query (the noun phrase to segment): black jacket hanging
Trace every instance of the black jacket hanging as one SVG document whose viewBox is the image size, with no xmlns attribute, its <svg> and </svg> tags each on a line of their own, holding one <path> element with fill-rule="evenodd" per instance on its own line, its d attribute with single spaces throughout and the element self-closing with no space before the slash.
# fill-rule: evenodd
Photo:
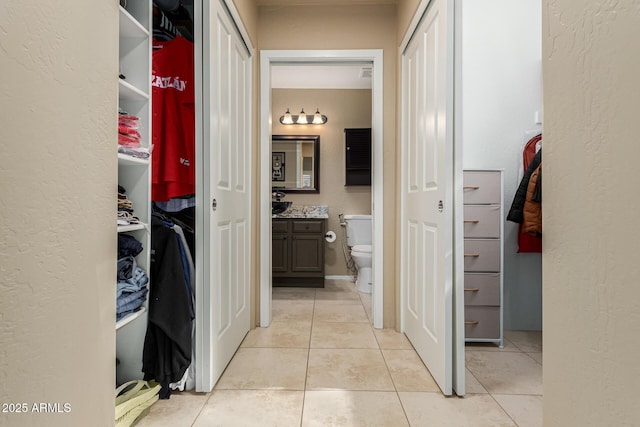
<svg viewBox="0 0 640 427">
<path fill-rule="evenodd" d="M 542 159 L 542 148 L 536 154 L 527 168 L 516 192 L 509 212 L 507 216 L 507 220 L 521 224 L 524 218 L 523 212 L 529 181 L 532 174 L 538 167 L 541 163 Z"/>
<path fill-rule="evenodd" d="M 191 331 L 192 323 L 189 304 L 190 300 L 180 255 L 178 238 L 175 232 L 164 224 L 162 220 L 152 217 L 151 266 L 150 270 L 151 288 L 149 302 L 149 316 L 143 352 L 143 371 L 147 380 L 153 379 L 164 385 L 180 380 L 191 363 L 192 345 Z"/>
</svg>

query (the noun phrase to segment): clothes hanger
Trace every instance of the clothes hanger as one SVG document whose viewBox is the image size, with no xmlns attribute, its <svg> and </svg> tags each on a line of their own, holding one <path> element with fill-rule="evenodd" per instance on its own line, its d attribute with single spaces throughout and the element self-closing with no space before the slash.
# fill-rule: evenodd
<svg viewBox="0 0 640 427">
<path fill-rule="evenodd" d="M 173 39 L 177 36 L 181 35 L 178 30 L 167 16 L 161 9 L 154 5 L 153 10 L 153 38 L 164 41 L 168 41 Z M 154 49 L 160 48 L 163 46 L 154 46 L 153 45 Z"/>
</svg>

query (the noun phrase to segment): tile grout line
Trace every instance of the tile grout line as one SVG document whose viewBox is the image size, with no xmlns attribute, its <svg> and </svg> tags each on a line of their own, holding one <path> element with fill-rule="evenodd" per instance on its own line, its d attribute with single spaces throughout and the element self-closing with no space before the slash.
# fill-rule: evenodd
<svg viewBox="0 0 640 427">
<path fill-rule="evenodd" d="M 470 375 L 476 380 L 485 391 L 487 393 L 474 393 L 466 392 L 466 394 L 491 394 L 482 383 L 476 376 L 469 368 L 465 366 L 465 370 L 469 373 L 467 374 L 465 371 L 465 376 Z"/>
<path fill-rule="evenodd" d="M 465 361 L 465 366 L 468 373 L 472 375 L 481 386 L 483 387 L 487 394 L 503 412 L 514 424 L 517 427 L 518 427 L 518 423 L 516 421 L 511 415 L 497 400 L 492 392 L 490 392 L 486 385 L 482 383 L 478 377 L 467 367 Z M 512 352 L 517 353 L 522 351 L 516 346 L 519 352 Z M 477 393 L 479 396 L 485 393 Z M 472 395 L 475 393 L 467 393 Z"/>
<path fill-rule="evenodd" d="M 191 427 L 195 426 L 198 421 L 198 419 L 202 413 L 202 412 L 209 401 L 213 395 L 213 389 L 212 391 L 207 393 L 208 394 L 207 398 L 202 406 L 198 412 L 196 416 L 191 424 Z"/>
<path fill-rule="evenodd" d="M 519 426 L 518 422 L 514 419 L 510 412 L 496 399 L 495 394 L 498 394 L 514 396 L 523 396 L 523 394 L 519 394 L 505 393 L 494 393 L 489 391 L 489 390 L 478 378 L 471 370 L 467 368 L 469 372 L 487 392 L 490 397 L 507 416 L 514 424 L 517 427 Z M 508 353 L 519 353 L 527 356 L 535 362 L 539 364 L 536 360 L 516 344 L 513 341 L 509 340 L 512 345 L 518 350 L 516 351 L 512 351 Z M 541 395 L 530 395 L 532 396 L 538 396 L 542 397 Z M 505 342 L 509 339 L 505 338 Z M 531 394 L 524 394 L 525 395 L 529 395 Z"/>
<path fill-rule="evenodd" d="M 313 307 L 312 309 L 311 324 L 309 332 L 309 341 L 307 351 L 307 360 L 305 374 L 303 390 L 303 395 L 301 411 L 300 416 L 300 427 L 302 427 L 303 423 L 304 415 L 305 402 L 306 398 L 307 384 L 309 369 L 310 354 L 311 346 L 311 342 L 314 324 L 315 314 L 315 306 L 316 304 L 317 288 L 314 293 Z"/>
<path fill-rule="evenodd" d="M 538 364 L 543 367 L 543 364 L 541 363 L 537 360 L 530 355 L 534 353 L 539 353 L 537 352 L 524 352 L 524 354 L 526 354 L 528 356 Z M 542 353 L 541 351 L 540 353 Z"/>
<path fill-rule="evenodd" d="M 203 405 L 198 412 L 191 426 L 192 427 L 198 422 L 198 419 L 201 415 L 204 408 L 209 402 L 213 395 L 216 389 L 217 381 L 216 383 L 211 391 L 207 393 L 208 396 Z M 242 344 L 247 337 L 249 332 L 246 333 L 244 337 L 240 344 L 234 353 L 231 359 L 218 378 L 218 382 L 220 381 L 229 367 L 233 359 L 243 347 L 242 348 Z"/>
<path fill-rule="evenodd" d="M 406 420 L 408 426 L 411 426 L 409 418 L 401 398 L 400 398 L 396 383 L 392 374 L 390 370 L 389 365 L 386 358 L 377 336 L 373 327 L 373 325 L 370 325 L 372 329 L 380 352 L 388 372 L 390 378 L 394 388 L 394 392 L 399 403 Z"/>
<path fill-rule="evenodd" d="M 491 398 L 498 406 L 507 416 L 510 420 L 511 419 L 516 427 L 519 427 L 519 424 L 517 422 L 505 408 L 500 404 L 492 393 L 488 393 Z"/>
</svg>

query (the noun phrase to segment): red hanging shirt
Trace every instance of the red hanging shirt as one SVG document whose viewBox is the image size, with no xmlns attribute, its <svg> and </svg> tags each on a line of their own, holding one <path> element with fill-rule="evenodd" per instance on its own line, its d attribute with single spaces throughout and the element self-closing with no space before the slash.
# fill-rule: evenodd
<svg viewBox="0 0 640 427">
<path fill-rule="evenodd" d="M 152 201 L 166 201 L 171 198 L 195 194 L 195 137 L 194 44 L 182 37 L 178 36 L 170 41 L 154 41 L 152 72 L 152 141 L 153 145 L 152 158 Z"/>
</svg>

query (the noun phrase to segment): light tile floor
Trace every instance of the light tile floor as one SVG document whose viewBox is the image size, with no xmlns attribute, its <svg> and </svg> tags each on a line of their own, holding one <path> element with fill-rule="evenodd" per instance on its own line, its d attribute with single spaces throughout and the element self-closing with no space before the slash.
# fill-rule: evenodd
<svg viewBox="0 0 640 427">
<path fill-rule="evenodd" d="M 542 337 L 540 332 L 506 331 L 503 350 L 492 344 L 473 344 L 466 347 L 467 395 L 463 397 L 443 397 L 435 382 L 405 336 L 392 330 L 374 330 L 371 325 L 371 296 L 356 292 L 354 284 L 348 281 L 328 280 L 325 289 L 273 288 L 273 320 L 270 328 L 257 328 L 249 332 L 212 393 L 174 392 L 169 400 L 158 401 L 138 426 L 205 427 L 216 426 L 249 427 L 280 426 L 284 427 L 369 426 L 391 427 L 410 426 L 457 427 L 506 426 L 533 427 L 542 425 Z"/>
</svg>

